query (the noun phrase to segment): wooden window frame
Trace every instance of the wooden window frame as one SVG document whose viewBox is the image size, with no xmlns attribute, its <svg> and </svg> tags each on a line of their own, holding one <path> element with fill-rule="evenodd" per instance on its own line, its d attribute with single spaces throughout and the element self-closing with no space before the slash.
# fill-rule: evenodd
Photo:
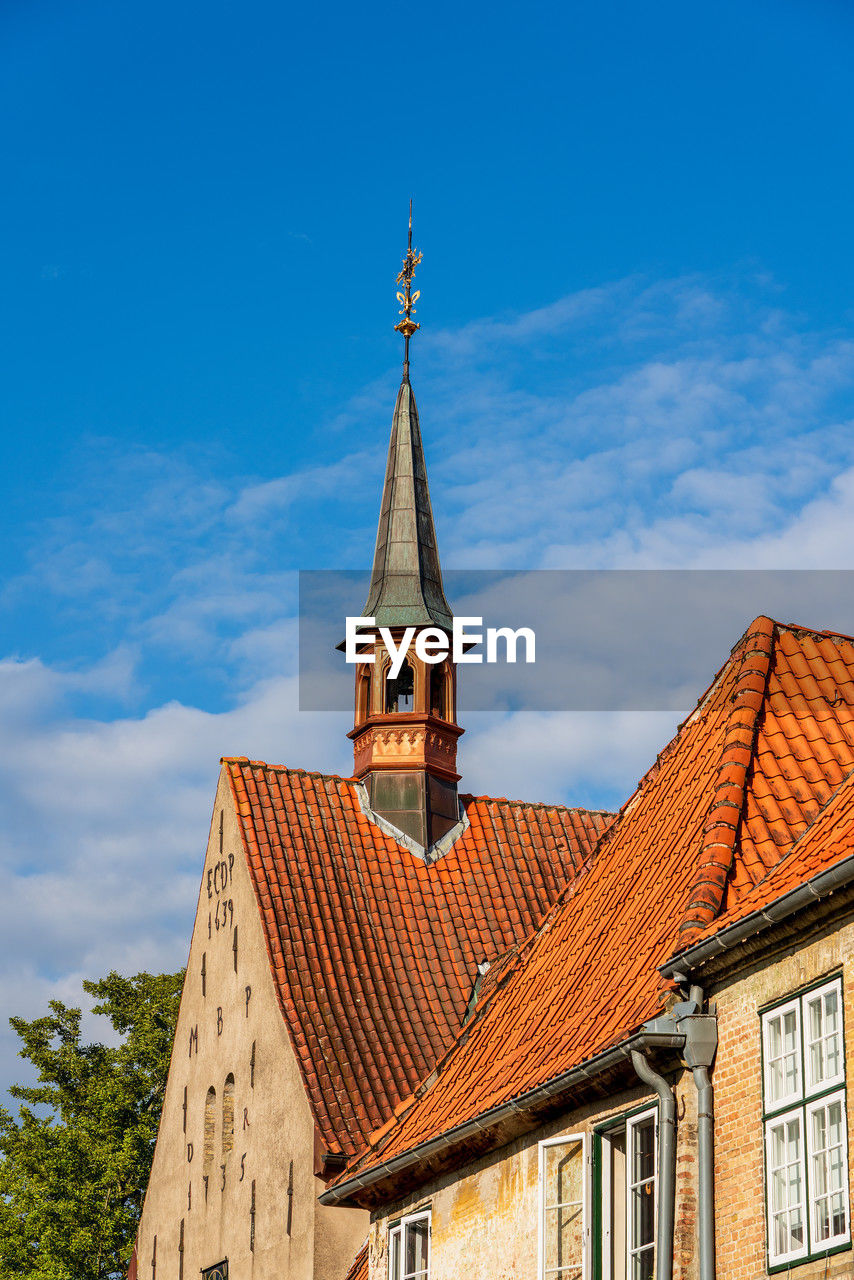
<svg viewBox="0 0 854 1280">
<path fill-rule="evenodd" d="M 656 1234 L 659 1181 L 658 1156 L 658 1108 L 654 1106 L 627 1118 L 626 1126 L 626 1280 L 633 1280 L 633 1263 L 635 1256 L 651 1246 L 653 1250 L 653 1268 L 654 1270 L 657 1246 Z M 651 1181 L 653 1189 L 653 1241 L 638 1245 L 633 1239 L 634 1217 L 632 1210 L 632 1194 L 634 1189 Z M 653 1173 L 651 1178 L 633 1182 L 633 1135 L 640 1125 L 652 1120 L 653 1146 Z"/>
<path fill-rule="evenodd" d="M 805 1096 L 808 1098 L 843 1085 L 845 1081 L 843 1008 L 841 978 L 837 978 L 805 993 L 801 998 L 803 1009 L 801 1021 L 803 1044 L 803 1079 Z M 809 1039 L 809 1027 L 808 1010 L 810 1005 L 819 999 L 824 1003 L 824 996 L 833 990 L 837 997 L 839 1050 L 839 1069 L 834 1076 L 824 1076 L 819 1082 L 812 1079 L 812 1057 L 810 1050 L 814 1042 Z M 823 1036 L 822 1043 L 826 1043 L 828 1036 Z"/>
<path fill-rule="evenodd" d="M 597 1125 L 592 1133 L 591 1180 L 591 1222 L 590 1271 L 591 1280 L 626 1280 L 631 1277 L 631 1259 L 641 1246 L 636 1246 L 631 1239 L 632 1230 L 630 1189 L 631 1185 L 630 1164 L 632 1153 L 632 1130 L 645 1120 L 653 1119 L 654 1165 L 654 1266 L 657 1259 L 657 1213 L 660 1170 L 658 1162 L 659 1148 L 659 1109 L 657 1103 L 645 1102 L 631 1110 L 615 1116 Z M 625 1187 L 616 1205 L 613 1181 L 613 1151 L 605 1148 L 619 1132 L 625 1137 Z M 620 1213 L 624 1228 L 625 1242 L 625 1257 L 616 1268 L 612 1267 L 613 1242 L 612 1237 L 615 1210 Z"/>
<path fill-rule="evenodd" d="M 589 1168 L 590 1160 L 589 1147 L 590 1139 L 588 1134 L 582 1132 L 566 1134 L 540 1141 L 538 1145 L 538 1263 L 537 1272 L 538 1280 L 551 1280 L 552 1276 L 559 1276 L 559 1271 L 555 1269 L 546 1270 L 545 1261 L 546 1200 L 545 1169 L 547 1149 L 563 1145 L 580 1144 L 582 1163 L 582 1244 L 581 1278 L 587 1280 L 590 1273 L 590 1188 Z M 560 1268 L 565 1272 L 571 1268 Z"/>
<path fill-rule="evenodd" d="M 847 1095 L 845 1075 L 845 1034 L 842 977 L 838 975 L 824 978 L 760 1011 L 762 1059 L 762 1110 L 764 1169 L 764 1195 L 767 1265 L 769 1273 L 774 1273 L 851 1248 Z M 817 1240 L 816 1197 L 813 1191 L 813 1149 L 811 1119 L 815 1112 L 836 1101 L 841 1104 L 843 1116 L 843 1167 L 845 1231 L 823 1240 Z M 778 1254 L 775 1248 L 771 1200 L 772 1190 L 771 1133 L 775 1127 L 796 1117 L 800 1120 L 800 1166 L 804 1239 L 800 1248 Z M 808 1039 L 809 1006 L 831 991 L 836 993 L 838 1017 L 837 1025 L 839 1072 L 817 1081 L 811 1078 L 810 1049 L 814 1042 Z M 769 1028 L 772 1021 L 791 1010 L 796 1010 L 797 1028 L 796 1050 L 797 1090 L 777 1099 L 770 1098 Z"/>
<path fill-rule="evenodd" d="M 809 1207 L 806 1171 L 805 1119 L 803 1106 L 797 1106 L 786 1111 L 778 1112 L 765 1123 L 765 1143 L 766 1181 L 765 1198 L 766 1220 L 766 1234 L 769 1264 L 773 1266 L 787 1266 L 793 1262 L 808 1259 L 810 1242 L 808 1225 Z M 798 1205 L 801 1211 L 803 1227 L 803 1245 L 799 1248 L 778 1254 L 774 1248 L 774 1238 L 772 1196 L 773 1169 L 771 1155 L 771 1145 L 774 1129 L 783 1126 L 787 1126 L 795 1120 L 799 1123 L 800 1137 L 799 1145 L 800 1197 Z M 786 1211 L 790 1212 L 794 1206 L 787 1202 Z"/>
<path fill-rule="evenodd" d="M 763 1065 L 763 1102 L 767 1112 L 783 1110 L 802 1099 L 803 1093 L 803 1064 L 801 1008 L 799 998 L 785 1000 L 762 1015 Z M 779 1019 L 781 1023 L 787 1013 L 795 1013 L 795 1048 L 796 1082 L 794 1090 L 771 1099 L 771 1068 L 775 1059 L 771 1057 L 769 1040 L 770 1024 Z"/>
<path fill-rule="evenodd" d="M 845 1088 L 840 1088 L 830 1093 L 807 1101 L 804 1108 L 805 1116 L 804 1152 L 807 1171 L 806 1194 L 809 1223 L 809 1241 L 814 1254 L 819 1255 L 827 1251 L 846 1244 L 850 1239 L 850 1215 L 848 1157 L 848 1131 L 846 1097 Z M 812 1163 L 815 1153 L 813 1145 L 811 1117 L 819 1110 L 828 1107 L 837 1101 L 840 1105 L 842 1114 L 842 1194 L 845 1224 L 843 1231 L 820 1241 L 816 1241 L 817 1229 L 815 1214 L 818 1197 L 809 1190 L 812 1179 Z"/>
<path fill-rule="evenodd" d="M 388 1235 L 388 1280 L 429 1280 L 432 1260 L 432 1209 L 428 1207 L 413 1212 L 402 1217 L 389 1226 Z M 427 1221 L 427 1271 L 405 1273 L 405 1258 L 406 1230 L 411 1224 L 419 1221 Z M 395 1278 L 393 1269 L 394 1261 L 394 1249 L 396 1240 L 400 1242 L 400 1265 L 398 1274 Z"/>
</svg>

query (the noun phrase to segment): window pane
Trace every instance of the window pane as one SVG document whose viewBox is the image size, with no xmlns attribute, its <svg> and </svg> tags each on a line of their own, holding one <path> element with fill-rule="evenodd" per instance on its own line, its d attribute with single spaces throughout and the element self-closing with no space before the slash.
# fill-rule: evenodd
<svg viewBox="0 0 854 1280">
<path fill-rule="evenodd" d="M 845 1198 L 846 1179 L 845 1126 L 845 1111 L 843 1099 L 838 1097 L 810 1108 L 808 1117 L 810 1146 L 810 1189 L 813 1241 L 815 1247 L 847 1234 Z"/>
<path fill-rule="evenodd" d="M 579 1280 L 582 1273 L 583 1243 L 583 1197 L 584 1175 L 583 1142 L 578 1139 L 543 1147 L 543 1195 L 544 1263 L 545 1273 L 549 1280 Z"/>
<path fill-rule="evenodd" d="M 807 1011 L 806 1024 L 808 1049 L 809 1079 L 810 1086 L 814 1088 L 826 1082 L 832 1082 L 840 1077 L 842 1068 L 841 1021 L 838 989 L 835 985 L 807 998 L 805 1002 Z"/>
<path fill-rule="evenodd" d="M 802 1114 L 798 1114 L 772 1123 L 767 1128 L 768 1189 L 769 1193 L 769 1243 L 773 1257 L 778 1258 L 803 1253 L 806 1238 L 805 1227 L 802 1122 Z"/>
<path fill-rule="evenodd" d="M 564 1280 L 574 1280 L 582 1274 L 583 1221 L 582 1209 L 579 1205 L 576 1209 L 552 1209 L 546 1211 L 544 1223 L 545 1247 L 545 1268 L 547 1276 L 556 1276 Z"/>
<path fill-rule="evenodd" d="M 632 1180 L 633 1184 L 639 1183 L 653 1177 L 655 1166 L 655 1131 L 654 1119 L 650 1117 L 635 1126 L 633 1130 L 634 1138 L 632 1154 Z"/>
<path fill-rule="evenodd" d="M 401 1232 L 399 1227 L 391 1232 L 389 1238 L 389 1274 L 390 1280 L 401 1280 Z"/>
<path fill-rule="evenodd" d="M 632 1190 L 632 1242 L 634 1248 L 651 1244 L 654 1240 L 655 1222 L 655 1205 L 654 1184 L 650 1181 Z"/>
<path fill-rule="evenodd" d="M 633 1280 L 654 1280 L 654 1247 L 650 1246 L 641 1250 L 633 1256 L 631 1272 Z"/>
<path fill-rule="evenodd" d="M 784 1015 L 783 1021 L 784 1033 L 784 1085 L 787 1096 L 798 1089 L 797 1051 L 796 1037 L 797 1033 L 797 1024 L 795 1011 L 793 1010 Z"/>
<path fill-rule="evenodd" d="M 405 1225 L 405 1280 L 411 1280 L 415 1277 L 427 1275 L 428 1259 L 429 1223 L 427 1219 L 420 1219 Z"/>
<path fill-rule="evenodd" d="M 794 1005 L 775 1014 L 765 1016 L 764 1022 L 766 1039 L 766 1105 L 770 1106 L 797 1096 L 801 1089 L 801 1062 L 798 1006 Z"/>
</svg>

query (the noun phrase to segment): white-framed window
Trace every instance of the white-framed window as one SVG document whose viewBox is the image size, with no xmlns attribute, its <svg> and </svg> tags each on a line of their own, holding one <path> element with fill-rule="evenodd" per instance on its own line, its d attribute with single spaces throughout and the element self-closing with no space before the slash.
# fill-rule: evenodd
<svg viewBox="0 0 854 1280">
<path fill-rule="evenodd" d="M 539 1280 L 582 1280 L 587 1274 L 588 1230 L 587 1191 L 587 1140 L 584 1134 L 571 1134 L 543 1141 L 539 1145 Z"/>
<path fill-rule="evenodd" d="M 762 1014 L 763 1088 L 767 1245 L 769 1266 L 776 1267 L 820 1256 L 850 1243 L 847 1137 L 847 1114 L 844 1068 L 843 1012 L 841 979 L 836 978 L 776 1005 Z"/>
<path fill-rule="evenodd" d="M 658 1112 L 651 1106 L 598 1130 L 594 1151 L 601 1197 L 598 1217 L 602 1227 L 594 1246 L 601 1280 L 653 1280 L 655 1273 L 655 1236 L 657 1205 Z"/>
<path fill-rule="evenodd" d="M 430 1266 L 431 1211 L 427 1209 L 404 1216 L 389 1229 L 389 1280 L 429 1280 Z"/>
<path fill-rule="evenodd" d="M 799 1098 L 802 1090 L 800 1010 L 799 1001 L 790 1001 L 764 1016 L 765 1084 L 766 1111 L 770 1106 L 781 1107 Z"/>
<path fill-rule="evenodd" d="M 627 1170 L 627 1280 L 653 1280 L 655 1260 L 655 1230 L 657 1197 L 656 1124 L 657 1112 L 647 1111 L 627 1121 L 627 1148 L 629 1155 Z"/>
<path fill-rule="evenodd" d="M 776 1263 L 787 1262 L 805 1255 L 807 1238 L 805 1195 L 805 1171 L 803 1129 L 803 1110 L 800 1108 L 769 1120 L 766 1125 L 766 1166 L 768 1214 L 769 1257 Z"/>
<path fill-rule="evenodd" d="M 828 1248 L 846 1242 L 849 1234 L 848 1211 L 849 1196 L 848 1189 L 846 1106 L 844 1089 L 810 1103 L 806 1106 L 806 1137 L 810 1214 L 810 1234 L 814 1250 Z"/>
<path fill-rule="evenodd" d="M 837 980 L 803 997 L 804 1014 L 803 1023 L 804 1032 L 806 1089 L 808 1094 L 844 1083 L 841 986 L 841 980 Z"/>
</svg>

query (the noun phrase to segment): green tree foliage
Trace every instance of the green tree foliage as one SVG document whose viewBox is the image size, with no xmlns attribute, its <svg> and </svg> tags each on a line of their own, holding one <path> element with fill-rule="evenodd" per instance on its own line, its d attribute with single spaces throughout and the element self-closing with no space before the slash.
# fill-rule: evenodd
<svg viewBox="0 0 854 1280">
<path fill-rule="evenodd" d="M 118 1036 L 118 1045 L 81 1042 L 81 1011 L 52 1000 L 49 1014 L 30 1022 L 17 1017 L 10 1020 L 22 1043 L 20 1054 L 37 1068 L 39 1082 L 33 1087 L 15 1086 L 10 1093 L 20 1104 L 17 1118 L 0 1107 L 0 1279 L 5 1280 L 98 1280 L 125 1275 L 153 1157 L 184 973 L 123 977 L 113 972 L 101 980 L 84 982 L 84 989 L 94 1000 L 93 1011 L 108 1018 Z"/>
</svg>

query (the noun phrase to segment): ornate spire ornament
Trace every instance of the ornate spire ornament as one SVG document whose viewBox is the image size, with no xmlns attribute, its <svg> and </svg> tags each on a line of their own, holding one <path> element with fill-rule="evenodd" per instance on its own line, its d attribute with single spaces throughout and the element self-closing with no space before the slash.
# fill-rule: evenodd
<svg viewBox="0 0 854 1280">
<path fill-rule="evenodd" d="M 404 336 L 405 343 L 404 360 L 404 382 L 409 380 L 409 345 L 412 335 L 420 328 L 420 324 L 413 320 L 412 316 L 415 312 L 415 304 L 420 296 L 420 290 L 412 291 L 412 282 L 416 267 L 422 262 L 423 254 L 412 247 L 412 199 L 409 200 L 408 250 L 403 262 L 403 266 L 396 278 L 396 283 L 403 287 L 397 291 L 397 300 L 401 304 L 399 314 L 405 317 L 393 327 Z"/>
</svg>

